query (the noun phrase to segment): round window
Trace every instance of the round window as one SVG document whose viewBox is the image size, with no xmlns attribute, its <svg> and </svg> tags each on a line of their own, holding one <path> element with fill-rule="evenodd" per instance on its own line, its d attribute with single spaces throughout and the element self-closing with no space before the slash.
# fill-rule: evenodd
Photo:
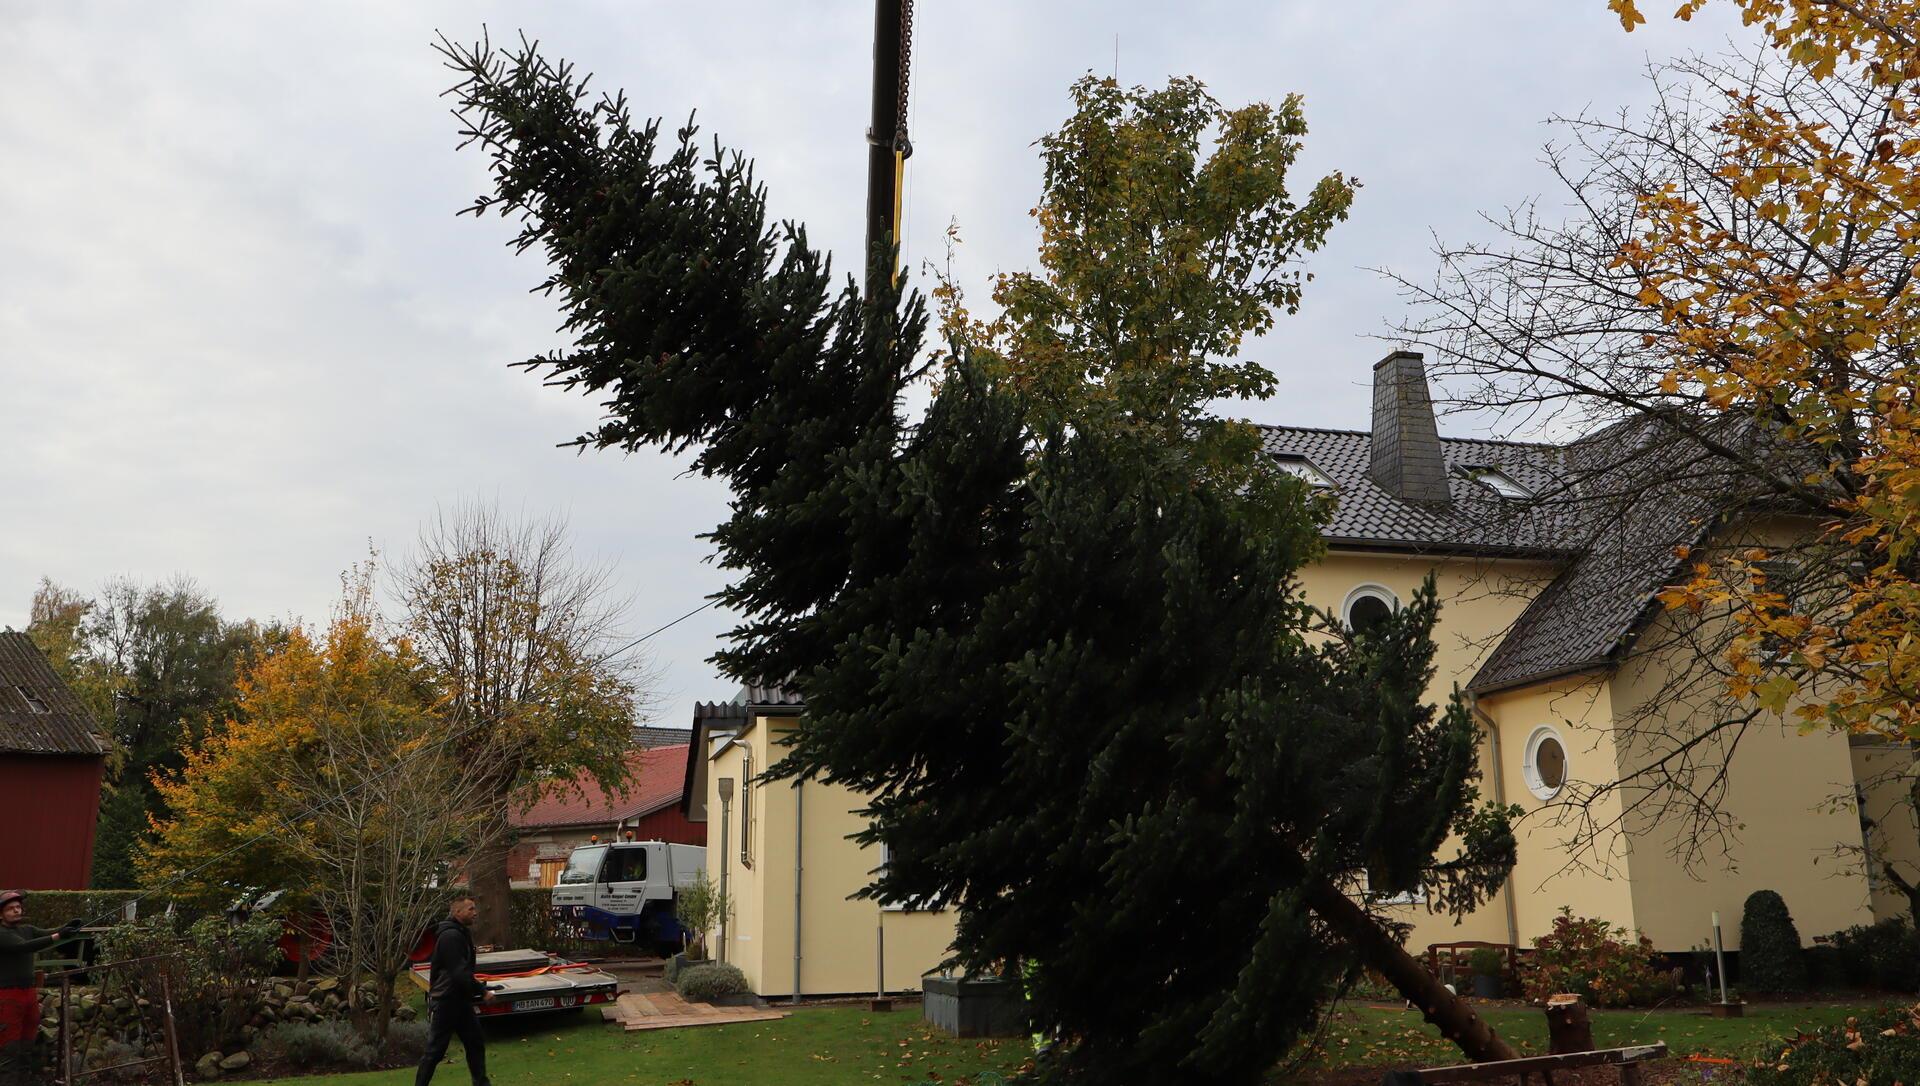
<svg viewBox="0 0 1920 1086">
<path fill-rule="evenodd" d="M 1349 628 L 1358 633 L 1366 633 L 1378 626 L 1393 613 L 1397 602 L 1387 590 L 1374 586 L 1364 586 L 1350 594 L 1346 607 L 1346 620 Z"/>
<path fill-rule="evenodd" d="M 1544 726 L 1535 730 L 1529 740 L 1526 751 L 1525 776 L 1530 790 L 1540 799 L 1552 799 L 1561 789 L 1567 781 L 1567 752 L 1563 741 L 1554 728 Z"/>
</svg>

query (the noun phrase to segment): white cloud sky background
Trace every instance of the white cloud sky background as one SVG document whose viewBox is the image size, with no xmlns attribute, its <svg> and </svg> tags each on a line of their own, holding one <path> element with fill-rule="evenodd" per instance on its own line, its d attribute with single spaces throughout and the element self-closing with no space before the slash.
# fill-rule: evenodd
<svg viewBox="0 0 1920 1086">
<path fill-rule="evenodd" d="M 560 345 L 552 302 L 526 293 L 544 274 L 536 255 L 509 252 L 510 224 L 454 215 L 486 185 L 482 155 L 454 152 L 456 126 L 438 95 L 452 80 L 429 47 L 436 29 L 469 41 L 487 24 L 498 42 L 522 30 L 674 126 L 697 108 L 704 131 L 755 156 L 776 215 L 801 219 L 846 270 L 860 245 L 872 15 L 866 0 L 724 3 L 113 3 L 0 0 L 0 624 L 21 627 L 40 577 L 90 591 L 110 576 L 195 578 L 231 617 L 325 619 L 343 569 L 375 547 L 402 553 L 434 506 L 479 496 L 511 510 L 568 517 L 581 556 L 610 563 L 632 603 L 626 626 L 635 637 L 695 607 L 723 581 L 696 535 L 725 515 L 725 490 L 660 454 L 579 453 L 555 447 L 593 425 L 597 410 L 507 364 Z M 1296 191 L 1336 168 L 1363 181 L 1353 215 L 1317 257 L 1303 309 L 1246 352 L 1279 372 L 1281 395 L 1239 410 L 1259 422 L 1365 427 L 1374 336 L 1404 308 L 1373 267 L 1431 273 L 1430 236 L 1480 237 L 1476 216 L 1552 190 L 1538 159 L 1548 115 L 1644 103 L 1644 63 L 1743 34 L 1720 4 L 1688 27 L 1659 20 L 1627 36 L 1599 0 L 1115 3 L 918 0 L 907 211 L 907 262 L 943 259 L 942 232 L 956 219 L 964 238 L 955 269 L 979 302 L 991 273 L 1030 265 L 1039 170 L 1031 142 L 1063 119 L 1070 81 L 1093 69 L 1129 82 L 1158 85 L 1171 75 L 1199 75 L 1227 105 L 1303 92 L 1310 126 Z M 733 693 L 705 661 L 731 622 L 715 609 L 650 642 L 664 684 L 657 723 L 685 726 L 692 703 Z"/>
</svg>

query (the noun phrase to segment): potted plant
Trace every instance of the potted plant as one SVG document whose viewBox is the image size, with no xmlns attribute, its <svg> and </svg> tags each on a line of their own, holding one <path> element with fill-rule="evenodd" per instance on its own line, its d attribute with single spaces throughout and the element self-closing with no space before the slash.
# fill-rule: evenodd
<svg viewBox="0 0 1920 1086">
<path fill-rule="evenodd" d="M 731 917 L 733 910 L 729 895 L 723 891 L 701 870 L 689 885 L 678 891 L 675 896 L 675 916 L 682 930 L 683 948 L 675 957 L 670 968 L 674 975 L 691 963 L 708 961 L 705 941 L 707 932 Z"/>
<path fill-rule="evenodd" d="M 1472 987 L 1474 996 L 1482 998 L 1498 998 L 1505 994 L 1505 959 L 1500 951 L 1493 947 L 1480 947 L 1473 950 L 1468 957 L 1468 964 L 1472 974 Z"/>
</svg>

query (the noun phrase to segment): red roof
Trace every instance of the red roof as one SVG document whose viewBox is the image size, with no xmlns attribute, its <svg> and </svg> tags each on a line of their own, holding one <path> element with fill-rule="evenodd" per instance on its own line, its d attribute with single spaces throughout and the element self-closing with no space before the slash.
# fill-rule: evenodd
<svg viewBox="0 0 1920 1086">
<path fill-rule="evenodd" d="M 679 803 L 683 790 L 687 745 L 635 750 L 626 757 L 631 779 L 628 788 L 608 796 L 590 776 L 583 773 L 573 782 L 551 782 L 542 786 L 533 801 L 514 812 L 510 823 L 517 828 L 609 825 Z"/>
</svg>

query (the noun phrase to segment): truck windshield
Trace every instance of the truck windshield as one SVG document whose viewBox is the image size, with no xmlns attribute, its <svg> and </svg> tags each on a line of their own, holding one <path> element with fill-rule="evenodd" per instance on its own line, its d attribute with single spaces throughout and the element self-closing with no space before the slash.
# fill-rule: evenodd
<svg viewBox="0 0 1920 1086">
<path fill-rule="evenodd" d="M 577 848 L 569 856 L 566 867 L 559 876 L 558 882 L 564 884 L 594 883 L 596 880 L 602 859 L 607 851 L 605 846 Z"/>
</svg>

